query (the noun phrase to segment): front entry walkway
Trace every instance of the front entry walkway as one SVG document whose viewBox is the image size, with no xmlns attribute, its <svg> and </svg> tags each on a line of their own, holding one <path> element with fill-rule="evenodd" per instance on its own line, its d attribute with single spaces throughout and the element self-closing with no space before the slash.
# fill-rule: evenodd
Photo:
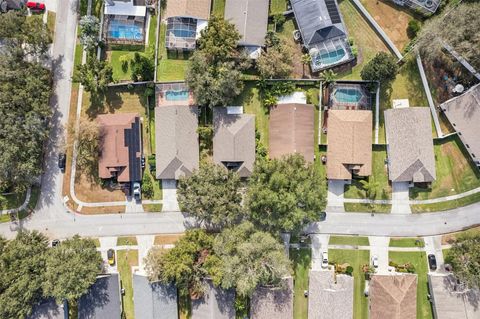
<svg viewBox="0 0 480 319">
<path fill-rule="evenodd" d="M 344 190 L 346 182 L 343 180 L 328 180 L 328 184 L 327 207 L 328 212 L 345 212 L 344 207 Z"/>
<path fill-rule="evenodd" d="M 411 210 L 409 202 L 409 182 L 392 182 L 392 205 L 391 214 L 411 214 Z"/>
</svg>

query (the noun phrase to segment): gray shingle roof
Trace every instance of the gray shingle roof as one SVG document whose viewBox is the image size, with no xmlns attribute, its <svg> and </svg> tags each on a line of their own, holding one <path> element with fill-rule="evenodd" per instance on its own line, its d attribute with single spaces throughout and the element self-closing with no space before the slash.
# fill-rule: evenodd
<svg viewBox="0 0 480 319">
<path fill-rule="evenodd" d="M 224 165 L 227 162 L 241 162 L 241 166 L 236 170 L 241 177 L 249 177 L 253 171 L 255 159 L 255 116 L 250 114 L 227 114 L 227 109 L 223 107 L 214 108 L 213 117 L 214 130 L 213 143 L 213 159 L 216 164 Z"/>
<path fill-rule="evenodd" d="M 235 319 L 235 314 L 234 304 L 235 298 L 235 292 L 232 290 L 223 290 L 223 289 L 214 287 L 210 279 L 205 282 L 206 291 L 204 295 L 201 299 L 192 300 L 192 312 L 191 319 Z"/>
<path fill-rule="evenodd" d="M 460 138 L 466 147 L 470 155 L 478 166 L 480 164 L 480 85 L 479 83 L 462 95 L 447 101 L 440 105 L 440 107 L 444 112 L 449 121 L 458 133 Z"/>
<path fill-rule="evenodd" d="M 177 294 L 176 287 L 172 284 L 167 286 L 159 283 L 150 283 L 147 277 L 142 275 L 133 274 L 133 293 L 135 313 L 135 318 L 148 319 L 178 319 Z"/>
<path fill-rule="evenodd" d="M 463 319 L 480 318 L 480 290 L 466 289 L 458 284 L 453 275 L 436 275 L 429 275 L 429 286 L 432 297 L 434 314 L 436 319 Z"/>
<path fill-rule="evenodd" d="M 304 45 L 308 47 L 321 42 L 341 36 L 346 36 L 345 28 L 341 20 L 340 16 L 336 17 L 332 17 L 329 11 L 325 0 L 290 0 L 293 9 L 297 23 L 301 32 L 304 43 Z M 335 6 L 337 12 L 339 11 L 335 1 L 331 0 L 328 6 Z"/>
<path fill-rule="evenodd" d="M 389 167 L 389 179 L 393 182 L 431 182 L 436 179 L 435 160 L 433 145 L 431 120 L 429 107 L 411 107 L 410 108 L 390 109 L 385 111 L 385 121 Z"/>
<path fill-rule="evenodd" d="M 51 299 L 46 299 L 42 300 L 39 304 L 33 306 L 32 313 L 27 319 L 68 319 L 68 308 L 66 304 L 62 306 L 58 305 L 53 298 L 49 298 Z"/>
<path fill-rule="evenodd" d="M 97 277 L 96 281 L 86 294 L 80 298 L 78 309 L 78 319 L 117 319 L 121 318 L 121 308 L 120 293 L 119 274 L 109 274 Z"/>
<path fill-rule="evenodd" d="M 264 40 L 267 30 L 269 4 L 269 0 L 227 0 L 225 7 L 225 19 L 230 21 L 235 25 L 241 36 L 238 44 L 245 46 L 264 46 Z"/>
<path fill-rule="evenodd" d="M 178 179 L 182 176 L 187 176 L 191 175 L 193 171 L 199 167 L 199 151 L 197 127 L 198 127 L 198 108 L 186 106 L 163 106 L 155 108 L 155 125 L 156 147 L 156 174 L 158 179 Z"/>
<path fill-rule="evenodd" d="M 276 319 L 293 319 L 293 277 L 289 277 L 284 279 L 283 285 L 280 287 L 258 287 L 254 292 L 251 301 L 251 319 L 257 319 L 271 318 Z"/>
<path fill-rule="evenodd" d="M 333 271 L 319 271 L 311 270 L 309 276 L 308 314 L 308 319 L 334 318 L 339 319 L 349 319 L 353 318 L 353 290 L 354 284 L 353 277 L 346 275 L 337 275 L 335 276 Z"/>
</svg>

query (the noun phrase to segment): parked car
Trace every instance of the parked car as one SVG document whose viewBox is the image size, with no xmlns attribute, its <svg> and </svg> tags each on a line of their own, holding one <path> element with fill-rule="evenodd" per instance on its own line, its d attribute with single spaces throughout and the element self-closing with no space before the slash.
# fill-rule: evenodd
<svg viewBox="0 0 480 319">
<path fill-rule="evenodd" d="M 141 166 L 143 170 L 145 167 L 145 156 L 142 155 L 141 158 Z"/>
<path fill-rule="evenodd" d="M 34 2 L 27 2 L 26 4 L 27 8 L 28 8 L 33 11 L 37 11 L 41 12 L 45 11 L 46 8 L 44 3 Z"/>
<path fill-rule="evenodd" d="M 134 198 L 136 201 L 140 201 L 141 199 L 141 186 L 139 182 L 134 182 L 133 184 L 132 191 Z"/>
<path fill-rule="evenodd" d="M 372 258 L 372 264 L 374 268 L 378 268 L 379 263 L 378 261 L 378 257 L 377 255 L 373 255 Z"/>
<path fill-rule="evenodd" d="M 115 265 L 115 253 L 114 249 L 109 249 L 107 252 L 108 265 L 109 264 L 111 266 Z"/>
<path fill-rule="evenodd" d="M 322 262 L 321 267 L 324 268 L 328 268 L 328 253 L 329 252 L 326 251 L 322 252 Z"/>
<path fill-rule="evenodd" d="M 52 240 L 52 244 L 51 242 L 52 247 L 58 247 L 56 246 L 60 245 L 60 240 L 56 239 Z"/>
<path fill-rule="evenodd" d="M 66 162 L 66 154 L 64 153 L 59 153 L 58 156 L 58 166 L 60 169 L 63 174 L 65 172 Z"/>
<path fill-rule="evenodd" d="M 428 261 L 430 270 L 435 271 L 437 268 L 436 258 L 434 254 L 429 254 L 428 257 Z"/>
</svg>

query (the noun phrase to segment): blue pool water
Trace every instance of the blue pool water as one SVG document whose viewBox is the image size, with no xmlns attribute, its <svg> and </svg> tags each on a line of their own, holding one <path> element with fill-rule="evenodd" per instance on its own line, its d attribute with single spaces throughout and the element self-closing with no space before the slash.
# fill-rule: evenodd
<svg viewBox="0 0 480 319">
<path fill-rule="evenodd" d="M 138 26 L 139 25 L 127 24 L 122 21 L 113 20 L 109 23 L 108 28 L 108 37 L 112 39 L 124 40 L 128 40 L 143 41 L 143 36 L 142 27 Z"/>
<path fill-rule="evenodd" d="M 189 92 L 184 90 L 180 91 L 176 91 L 170 90 L 172 91 L 166 91 L 165 96 L 167 101 L 184 101 L 188 100 L 189 96 Z"/>
<path fill-rule="evenodd" d="M 332 51 L 320 54 L 318 54 L 315 58 L 315 63 L 318 65 L 329 65 L 334 64 L 338 62 L 344 58 L 346 54 L 345 50 L 341 48 L 335 51 Z"/>
<path fill-rule="evenodd" d="M 337 101 L 343 103 L 358 103 L 362 97 L 362 93 L 358 90 L 357 89 L 345 88 L 337 88 L 334 94 Z"/>
</svg>

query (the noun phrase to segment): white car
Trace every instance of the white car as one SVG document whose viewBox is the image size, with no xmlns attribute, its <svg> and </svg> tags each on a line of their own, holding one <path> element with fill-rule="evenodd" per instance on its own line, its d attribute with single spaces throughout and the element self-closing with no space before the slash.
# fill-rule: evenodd
<svg viewBox="0 0 480 319">
<path fill-rule="evenodd" d="M 329 252 L 326 251 L 322 252 L 322 262 L 321 267 L 324 268 L 328 268 L 328 253 Z"/>
<path fill-rule="evenodd" d="M 136 182 L 134 182 L 133 185 L 133 195 L 136 201 L 140 201 L 141 199 L 141 187 L 140 183 Z"/>
<path fill-rule="evenodd" d="M 377 255 L 373 255 L 372 258 L 372 264 L 374 268 L 378 268 L 379 263 L 378 261 L 378 257 Z"/>
</svg>

